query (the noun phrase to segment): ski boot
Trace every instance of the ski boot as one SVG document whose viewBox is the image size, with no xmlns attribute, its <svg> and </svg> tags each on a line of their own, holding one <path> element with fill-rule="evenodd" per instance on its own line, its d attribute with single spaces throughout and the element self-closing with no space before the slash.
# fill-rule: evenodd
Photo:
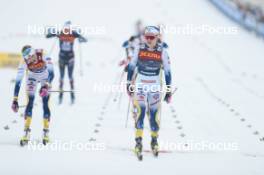
<svg viewBox="0 0 264 175">
<path fill-rule="evenodd" d="M 139 161 L 142 161 L 143 160 L 142 149 L 143 148 L 142 143 L 142 137 L 139 137 L 134 140 L 136 140 L 135 153 Z"/>
<path fill-rule="evenodd" d="M 159 149 L 157 138 L 158 137 L 152 137 L 151 142 L 151 148 L 152 152 L 155 157 L 158 157 Z"/>
<path fill-rule="evenodd" d="M 49 134 L 48 136 L 49 132 L 49 129 L 43 129 L 43 138 L 42 142 L 45 146 L 48 142 L 49 144 Z"/>
<path fill-rule="evenodd" d="M 20 146 L 24 146 L 27 145 L 30 139 L 30 132 L 31 132 L 30 128 L 25 128 L 24 131 L 24 135 L 21 139 L 20 142 Z"/>
</svg>

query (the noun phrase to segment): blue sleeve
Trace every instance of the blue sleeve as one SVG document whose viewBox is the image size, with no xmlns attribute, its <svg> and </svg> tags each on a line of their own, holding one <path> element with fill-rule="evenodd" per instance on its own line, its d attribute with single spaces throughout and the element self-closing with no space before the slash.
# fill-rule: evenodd
<svg viewBox="0 0 264 175">
<path fill-rule="evenodd" d="M 80 43 L 83 42 L 87 42 L 87 40 L 84 36 L 80 35 L 77 31 L 73 31 L 73 36 L 76 38 L 78 38 Z"/>
<path fill-rule="evenodd" d="M 21 85 L 21 81 L 16 81 L 14 92 L 14 96 L 17 97 L 18 97 Z"/>
<path fill-rule="evenodd" d="M 171 71 L 170 64 L 170 59 L 166 50 L 163 50 L 162 52 L 162 56 L 163 68 L 165 73 L 165 77 L 166 85 L 169 86 L 171 85 L 172 81 Z"/>
<path fill-rule="evenodd" d="M 51 28 L 49 28 L 47 33 L 46 38 L 48 38 L 57 37 L 58 35 L 58 34 L 55 29 Z"/>
<path fill-rule="evenodd" d="M 53 70 L 49 70 L 48 82 L 51 83 L 53 81 L 54 77 L 54 71 Z"/>
<path fill-rule="evenodd" d="M 134 73 L 134 68 L 135 70 L 134 65 L 133 67 L 130 63 L 128 66 L 128 68 L 127 81 L 131 81 Z"/>
<path fill-rule="evenodd" d="M 136 67 L 138 59 L 138 54 L 139 50 L 140 49 L 136 48 L 135 52 L 129 63 L 128 68 L 127 80 L 128 82 L 132 80 L 134 73 L 134 71 Z"/>
<path fill-rule="evenodd" d="M 171 78 L 172 80 L 171 76 L 171 72 L 170 71 L 166 73 L 165 72 L 165 77 L 166 85 L 169 86 L 171 85 Z"/>
</svg>

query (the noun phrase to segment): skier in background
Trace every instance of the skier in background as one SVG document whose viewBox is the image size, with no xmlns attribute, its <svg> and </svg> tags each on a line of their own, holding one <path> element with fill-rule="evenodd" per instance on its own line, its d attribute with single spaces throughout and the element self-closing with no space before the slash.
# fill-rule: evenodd
<svg viewBox="0 0 264 175">
<path fill-rule="evenodd" d="M 32 112 L 34 104 L 35 92 L 39 82 L 41 86 L 39 94 L 42 98 L 43 106 L 43 144 L 49 143 L 49 136 L 48 138 L 49 129 L 49 125 L 51 112 L 48 104 L 50 99 L 49 90 L 51 86 L 51 83 L 54 77 L 53 64 L 52 66 L 51 58 L 45 56 L 42 49 L 35 49 L 30 46 L 31 45 L 27 45 L 22 48 L 22 53 L 23 59 L 18 68 L 18 70 L 14 92 L 14 100 L 13 98 L 12 108 L 14 112 L 18 112 L 19 106 L 18 101 L 18 97 L 20 89 L 21 83 L 23 79 L 25 71 L 27 72 L 26 90 L 28 98 L 28 102 L 26 106 L 25 113 L 24 135 L 20 141 L 20 145 L 23 146 L 29 142 L 30 136 L 30 129 L 32 117 Z"/>
<path fill-rule="evenodd" d="M 127 57 L 119 62 L 119 66 L 124 66 L 124 71 L 127 72 L 127 68 L 128 64 L 131 59 L 133 55 L 133 53 L 136 47 L 138 47 L 142 41 L 143 36 L 144 28 L 143 24 L 141 20 L 138 20 L 135 25 L 136 34 L 131 36 L 130 37 L 128 40 L 123 43 L 122 47 L 125 48 L 126 56 Z"/>
<path fill-rule="evenodd" d="M 70 87 L 72 91 L 71 94 L 71 103 L 73 104 L 75 100 L 74 87 L 74 81 L 73 74 L 75 61 L 74 56 L 74 42 L 77 37 L 80 43 L 85 42 L 88 40 L 81 35 L 77 32 L 77 31 L 73 29 L 71 25 L 72 25 L 70 21 L 66 21 L 64 25 L 63 30 L 57 33 L 47 33 L 46 38 L 58 37 L 59 41 L 60 50 L 59 55 L 59 60 L 60 80 L 59 87 L 61 92 L 59 94 L 59 104 L 61 104 L 63 99 L 63 90 L 64 80 L 65 70 L 66 66 L 68 70 L 68 75 L 70 83 Z"/>
<path fill-rule="evenodd" d="M 127 84 L 127 88 L 128 94 L 133 100 L 133 105 L 136 106 L 137 111 L 137 115 L 135 120 L 136 134 L 135 140 L 136 142 L 135 151 L 137 155 L 140 160 L 142 159 L 142 143 L 144 123 L 145 114 L 149 112 L 149 118 L 151 130 L 151 147 L 154 155 L 158 156 L 158 144 L 159 120 L 159 111 L 161 103 L 161 88 L 162 84 L 160 74 L 161 76 L 162 67 L 165 73 L 166 93 L 164 100 L 168 103 L 170 102 L 172 94 L 171 89 L 171 74 L 169 57 L 167 52 L 164 48 L 160 42 L 158 42 L 159 38 L 160 32 L 159 28 L 154 26 L 146 26 L 144 33 L 144 42 L 136 49 L 130 62 L 128 66 Z M 133 81 L 134 72 L 137 67 L 137 77 Z M 135 84 L 131 83 L 135 80 Z"/>
</svg>

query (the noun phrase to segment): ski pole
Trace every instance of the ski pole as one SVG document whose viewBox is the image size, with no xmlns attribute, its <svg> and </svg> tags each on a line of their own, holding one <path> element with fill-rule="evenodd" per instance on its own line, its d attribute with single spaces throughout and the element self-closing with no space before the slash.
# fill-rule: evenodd
<svg viewBox="0 0 264 175">
<path fill-rule="evenodd" d="M 123 70 L 120 76 L 120 79 L 118 76 L 117 74 L 117 77 L 115 85 L 117 82 L 119 87 L 120 87 L 123 79 L 123 77 L 125 73 L 125 71 Z M 117 101 L 117 98 L 119 94 L 119 91 L 117 91 L 116 93 L 115 91 L 114 97 L 114 101 Z M 119 78 L 119 83 L 118 81 L 118 77 Z M 120 93 L 122 93 L 121 91 Z"/>
<path fill-rule="evenodd" d="M 125 128 L 127 128 L 129 115 L 131 102 L 131 98 L 130 96 L 129 101 L 127 111 L 126 119 Z"/>
<path fill-rule="evenodd" d="M 55 92 L 62 93 L 66 92 L 70 92 L 71 93 L 76 91 L 73 90 L 51 90 L 47 91 L 52 93 Z"/>
<path fill-rule="evenodd" d="M 48 56 L 52 56 L 51 55 L 55 47 L 57 39 L 56 41 L 55 39 L 48 53 Z"/>
<path fill-rule="evenodd" d="M 172 95 L 179 89 L 177 88 L 176 86 L 172 92 Z"/>
<path fill-rule="evenodd" d="M 121 105 L 122 97 L 123 93 L 121 91 L 118 99 L 118 109 L 120 109 Z"/>
</svg>

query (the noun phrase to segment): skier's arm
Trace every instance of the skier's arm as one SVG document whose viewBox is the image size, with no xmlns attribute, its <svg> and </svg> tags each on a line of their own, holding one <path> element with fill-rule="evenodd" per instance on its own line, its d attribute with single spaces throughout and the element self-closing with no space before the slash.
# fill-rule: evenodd
<svg viewBox="0 0 264 175">
<path fill-rule="evenodd" d="M 73 33 L 74 37 L 78 38 L 78 39 L 80 43 L 89 41 L 87 40 L 88 39 L 78 33 L 77 31 L 73 31 Z"/>
<path fill-rule="evenodd" d="M 136 67 L 138 59 L 138 55 L 139 49 L 136 49 L 135 52 L 135 54 L 133 54 L 132 58 L 128 66 L 127 83 L 128 82 L 129 84 L 132 80 L 132 76 L 133 78 L 134 71 Z"/>
<path fill-rule="evenodd" d="M 165 78 L 166 86 L 169 87 L 171 86 L 171 80 L 172 82 L 171 73 L 170 62 L 168 54 L 166 50 L 164 49 L 163 48 L 162 55 L 162 60 L 165 76 Z"/>
<path fill-rule="evenodd" d="M 46 34 L 46 38 L 50 38 L 57 37 L 60 35 L 56 33 L 47 32 L 49 33 Z"/>
<path fill-rule="evenodd" d="M 131 44 L 129 44 L 135 40 L 135 36 L 131 36 L 128 40 L 124 41 L 122 45 L 123 48 L 127 48 L 131 47 Z"/>
<path fill-rule="evenodd" d="M 23 79 L 26 68 L 27 67 L 25 61 L 24 63 L 24 59 L 19 65 L 17 74 L 16 79 L 15 87 L 14 92 L 14 99 L 17 100 L 19 93 L 21 85 L 21 83 Z"/>
<path fill-rule="evenodd" d="M 172 80 L 171 75 L 170 62 L 168 54 L 166 50 L 164 49 L 163 48 L 162 55 L 162 59 L 163 67 L 165 74 L 166 89 L 166 93 L 164 99 L 168 104 L 169 102 L 170 104 L 172 95 L 171 82 Z"/>
<path fill-rule="evenodd" d="M 55 34 L 48 33 L 46 36 L 46 38 L 50 38 L 57 37 L 59 35 Z"/>
<path fill-rule="evenodd" d="M 53 28 L 48 28 L 47 35 L 46 33 L 46 38 L 60 37 L 59 36 L 59 32 L 55 30 L 57 29 Z"/>
<path fill-rule="evenodd" d="M 89 41 L 84 37 L 80 35 L 78 38 L 80 43 Z"/>
<path fill-rule="evenodd" d="M 48 82 L 51 83 L 54 78 L 54 70 L 52 61 L 50 57 L 45 57 L 45 59 L 44 59 L 46 63 L 49 74 L 48 78 Z"/>
</svg>

